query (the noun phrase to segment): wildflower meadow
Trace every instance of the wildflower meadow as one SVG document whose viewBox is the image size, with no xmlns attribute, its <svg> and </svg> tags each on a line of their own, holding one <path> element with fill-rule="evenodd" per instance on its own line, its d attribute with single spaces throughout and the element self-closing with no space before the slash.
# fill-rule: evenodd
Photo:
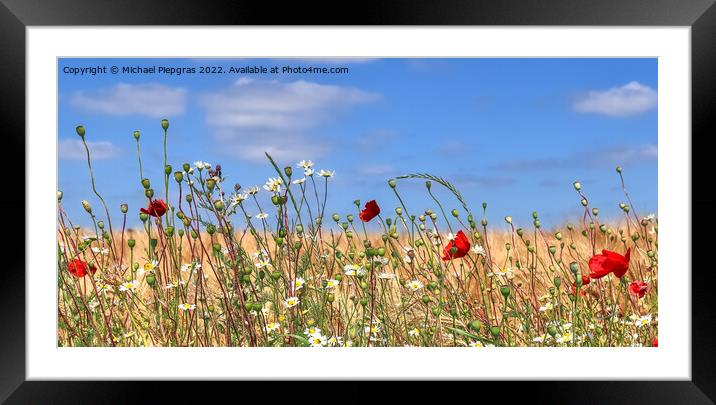
<svg viewBox="0 0 716 405">
<path fill-rule="evenodd" d="M 555 347 L 585 347 L 658 346 L 658 218 L 634 211 L 621 166 L 608 174 L 623 191 L 624 201 L 614 201 L 624 215 L 617 221 L 601 221 L 598 208 L 590 205 L 589 190 L 574 180 L 574 205 L 584 212 L 577 221 L 548 229 L 541 224 L 539 212 L 532 212 L 532 223 L 515 224 L 511 217 L 491 218 L 489 203 L 470 205 L 449 179 L 419 172 L 385 179 L 384 187 L 391 189 L 394 199 L 377 201 L 369 195 L 356 195 L 352 212 L 334 212 L 326 202 L 335 177 L 343 175 L 308 161 L 279 162 L 266 153 L 265 185 L 228 184 L 220 164 L 172 162 L 166 148 L 172 138 L 168 119 L 162 120 L 163 160 L 142 160 L 140 132 L 134 132 L 137 149 L 136 193 L 144 193 L 146 206 L 108 206 L 95 184 L 93 152 L 87 141 L 93 131 L 77 125 L 76 132 L 86 151 L 87 174 L 94 193 L 81 201 L 65 201 L 58 190 L 57 247 L 57 345 L 62 346 L 203 346 L 402 347 L 406 346 L 493 347 L 516 346 Z M 81 204 L 93 227 L 76 226 L 63 208 L 67 204 Z M 406 201 L 400 189 L 409 183 L 424 185 L 424 201 Z M 146 178 L 142 170 L 149 165 L 163 168 L 163 178 Z M 126 219 L 139 216 L 142 228 L 128 228 Z M 448 190 L 450 199 L 438 199 L 436 189 Z M 240 182 L 241 172 L 230 176 Z M 419 212 L 407 207 L 424 206 Z"/>
</svg>

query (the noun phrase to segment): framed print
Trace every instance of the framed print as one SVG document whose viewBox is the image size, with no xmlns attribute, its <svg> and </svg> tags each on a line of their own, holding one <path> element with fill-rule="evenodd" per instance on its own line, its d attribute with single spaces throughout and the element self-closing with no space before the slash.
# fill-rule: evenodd
<svg viewBox="0 0 716 405">
<path fill-rule="evenodd" d="M 20 228 L 20 206 L 24 213 L 25 256 L 7 251 L 10 271 L 3 272 L 3 399 L 19 402 L 128 401 L 136 380 L 464 380 L 504 391 L 502 379 L 525 385 L 529 400 L 576 403 L 586 396 L 601 403 L 618 401 L 711 403 L 714 397 L 708 269 L 701 261 L 709 237 L 700 234 L 713 203 L 705 189 L 709 148 L 702 145 L 714 99 L 713 50 L 716 10 L 709 2 L 649 6 L 637 1 L 603 5 L 598 11 L 582 4 L 574 14 L 558 4 L 505 16 L 501 5 L 467 7 L 418 4 L 411 10 L 383 8 L 380 20 L 341 16 L 347 27 L 312 15 L 299 26 L 266 26 L 263 11 L 232 4 L 220 13 L 189 4 L 175 14 L 126 14 L 83 3 L 81 15 L 9 2 L 3 9 L 3 53 L 8 63 L 2 69 L 9 156 L 26 156 L 26 162 L 7 165 L 12 170 L 23 167 L 24 197 L 12 174 L 4 205 L 8 235 Z M 275 22 L 296 22 L 280 14 Z"/>
</svg>

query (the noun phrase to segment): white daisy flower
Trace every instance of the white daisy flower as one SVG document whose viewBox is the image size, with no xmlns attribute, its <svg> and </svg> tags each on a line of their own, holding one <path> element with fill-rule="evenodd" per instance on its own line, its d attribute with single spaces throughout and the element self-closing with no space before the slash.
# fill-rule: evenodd
<svg viewBox="0 0 716 405">
<path fill-rule="evenodd" d="M 193 310 L 197 307 L 195 306 L 197 305 L 188 303 L 178 304 L 178 308 L 185 311 L 189 310 Z"/>
<path fill-rule="evenodd" d="M 125 292 L 127 291 L 132 292 L 139 286 L 139 282 L 135 280 L 131 280 L 123 283 L 119 285 L 119 290 Z"/>
<path fill-rule="evenodd" d="M 349 264 L 344 266 L 344 274 L 347 276 L 353 276 L 357 274 L 357 273 L 362 267 L 358 265 L 354 264 Z"/>
<path fill-rule="evenodd" d="M 343 338 L 340 336 L 333 336 L 327 340 L 327 343 L 332 347 L 343 346 Z"/>
<path fill-rule="evenodd" d="M 392 273 L 382 272 L 377 275 L 377 276 L 380 280 L 381 279 L 391 280 L 396 278 L 396 275 Z"/>
<path fill-rule="evenodd" d="M 326 279 L 326 284 L 325 289 L 331 289 L 341 284 L 340 283 L 338 280 L 332 279 L 328 279 L 327 281 Z"/>
<path fill-rule="evenodd" d="M 296 306 L 301 301 L 296 297 L 288 297 L 284 302 L 284 306 L 287 308 L 291 308 Z"/>
<path fill-rule="evenodd" d="M 412 291 L 414 292 L 419 290 L 423 288 L 423 283 L 418 280 L 413 280 L 406 283 L 406 287 Z"/>
<path fill-rule="evenodd" d="M 326 337 L 320 334 L 316 334 L 309 337 L 309 343 L 311 347 L 322 347 L 326 345 L 327 341 Z"/>
<path fill-rule="evenodd" d="M 98 254 L 105 255 L 109 254 L 109 250 L 108 248 L 104 248 L 92 247 L 91 249 L 93 253 Z"/>
<path fill-rule="evenodd" d="M 408 331 L 409 336 L 418 336 L 420 334 L 420 330 L 418 328 L 414 328 Z"/>
<path fill-rule="evenodd" d="M 307 170 L 313 167 L 314 163 L 310 160 L 302 160 L 297 163 L 297 167 L 302 168 L 305 170 Z"/>
<path fill-rule="evenodd" d="M 651 324 L 652 320 L 652 316 L 653 315 L 649 314 L 648 315 L 642 316 L 637 319 L 634 321 L 634 325 L 638 327 L 647 326 Z"/>
<path fill-rule="evenodd" d="M 281 191 L 281 186 L 283 182 L 281 178 L 269 178 L 265 185 L 262 187 L 266 190 L 272 192 L 277 193 Z"/>
<path fill-rule="evenodd" d="M 480 245 L 477 245 L 477 244 L 471 248 L 472 252 L 478 255 L 485 256 L 486 254 L 486 252 L 484 248 Z"/>
<path fill-rule="evenodd" d="M 272 323 L 267 323 L 265 329 L 267 333 L 271 333 L 276 331 L 276 332 L 280 331 L 280 324 L 276 322 L 270 322 Z"/>
<path fill-rule="evenodd" d="M 256 195 L 260 190 L 258 186 L 252 186 L 254 187 L 249 187 L 246 191 L 247 194 L 250 195 Z"/>
<path fill-rule="evenodd" d="M 303 278 L 299 277 L 297 277 L 294 282 L 293 285 L 295 291 L 302 289 L 305 283 L 305 281 Z"/>
<path fill-rule="evenodd" d="M 329 178 L 334 177 L 335 173 L 335 171 L 330 171 L 321 169 L 318 173 L 320 177 L 321 176 L 327 178 Z"/>
<path fill-rule="evenodd" d="M 266 213 L 262 213 L 264 212 L 257 214 L 256 217 L 258 219 L 264 220 L 264 219 L 268 218 L 269 215 Z"/>
<path fill-rule="evenodd" d="M 316 327 L 310 327 L 305 329 L 304 330 L 304 334 L 308 335 L 306 336 L 320 335 L 321 333 L 321 329 Z"/>
<path fill-rule="evenodd" d="M 305 177 L 303 178 L 297 179 L 292 181 L 293 184 L 299 185 L 305 183 L 306 179 Z"/>
</svg>

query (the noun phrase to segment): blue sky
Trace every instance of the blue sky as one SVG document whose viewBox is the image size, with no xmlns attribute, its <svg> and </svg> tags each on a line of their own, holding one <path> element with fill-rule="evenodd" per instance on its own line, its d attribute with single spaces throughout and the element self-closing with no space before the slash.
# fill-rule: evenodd
<svg viewBox="0 0 716 405">
<path fill-rule="evenodd" d="M 387 211 L 398 205 L 385 180 L 408 172 L 425 172 L 444 177 L 456 185 L 477 214 L 485 200 L 492 224 L 510 214 L 518 225 L 530 225 L 531 211 L 538 211 L 546 227 L 576 218 L 582 210 L 571 183 L 579 179 L 593 206 L 600 207 L 601 216 L 613 217 L 619 214 L 618 203 L 624 201 L 614 167 L 621 164 L 636 211 L 643 215 L 657 211 L 657 59 L 413 59 L 297 60 L 233 59 L 215 60 L 171 59 L 60 59 L 58 76 L 59 188 L 64 193 L 63 204 L 75 224 L 90 224 L 79 203 L 83 198 L 100 207 L 92 193 L 85 158 L 74 127 L 84 124 L 92 152 L 97 186 L 117 216 L 120 202 L 130 204 L 129 226 L 138 226 L 138 209 L 146 204 L 139 178 L 134 130 L 140 130 L 144 171 L 158 190 L 163 178 L 161 118 L 170 119 L 168 158 L 174 168 L 198 160 L 221 164 L 228 184 L 262 185 L 274 172 L 262 154 L 267 149 L 282 167 L 306 158 L 315 161 L 317 169 L 336 170 L 329 189 L 328 212 L 354 213 L 353 201 L 375 199 Z M 348 67 L 348 74 L 126 74 L 68 75 L 65 68 L 97 65 L 190 67 L 211 66 L 311 66 Z M 413 211 L 434 208 L 421 180 L 398 183 Z M 460 205 L 447 194 L 441 192 L 447 209 Z"/>
</svg>

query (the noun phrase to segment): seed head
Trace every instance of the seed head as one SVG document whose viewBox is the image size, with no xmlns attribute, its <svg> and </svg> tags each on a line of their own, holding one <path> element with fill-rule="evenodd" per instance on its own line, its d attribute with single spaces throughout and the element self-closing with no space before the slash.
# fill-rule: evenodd
<svg viewBox="0 0 716 405">
<path fill-rule="evenodd" d="M 166 119 L 162 119 L 161 124 L 162 127 L 165 132 L 168 129 L 169 125 L 169 121 Z"/>
<path fill-rule="evenodd" d="M 81 137 L 84 138 L 85 134 L 85 130 L 84 126 L 80 125 L 81 126 L 77 126 L 76 129 L 77 134 Z"/>
<path fill-rule="evenodd" d="M 87 200 L 82 200 L 81 203 L 86 212 L 91 214 L 92 212 L 92 208 L 90 204 Z"/>
<path fill-rule="evenodd" d="M 134 131 L 133 134 L 133 138 L 134 136 L 135 140 L 139 141 L 140 137 L 140 132 L 138 131 Z"/>
</svg>

